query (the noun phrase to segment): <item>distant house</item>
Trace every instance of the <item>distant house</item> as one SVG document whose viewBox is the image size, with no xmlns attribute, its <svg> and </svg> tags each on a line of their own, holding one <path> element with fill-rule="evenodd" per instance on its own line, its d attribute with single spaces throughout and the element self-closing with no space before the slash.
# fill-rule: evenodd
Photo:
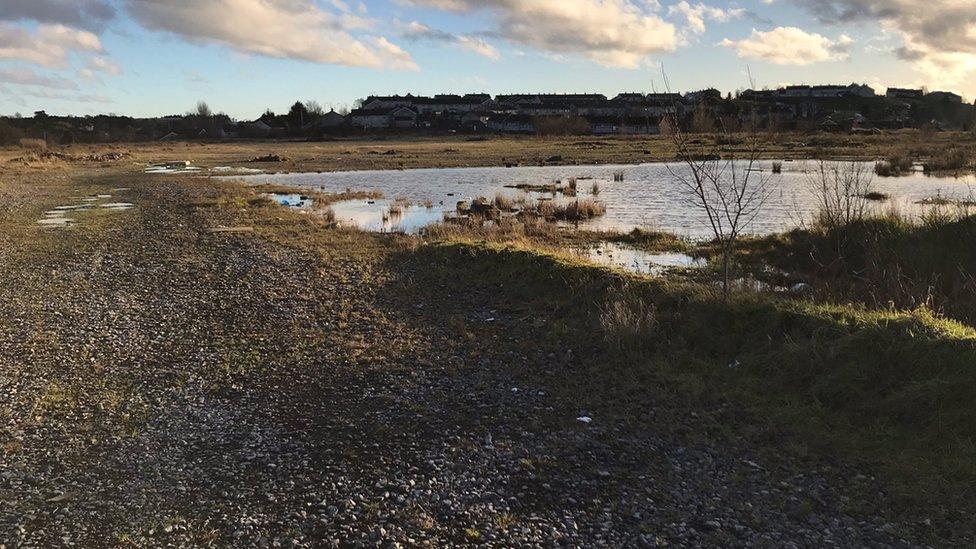
<svg viewBox="0 0 976 549">
<path fill-rule="evenodd" d="M 627 93 L 621 93 L 614 97 L 611 101 L 623 103 L 638 104 L 645 102 L 645 96 L 643 93 L 629 92 Z"/>
<path fill-rule="evenodd" d="M 489 131 L 505 133 L 536 133 L 536 128 L 531 116 L 520 114 L 505 114 L 501 115 L 493 115 L 489 120 L 487 125 Z"/>
<path fill-rule="evenodd" d="M 410 107 L 399 107 L 392 110 L 390 114 L 392 122 L 392 127 L 401 129 L 412 128 L 417 126 L 418 113 Z"/>
<path fill-rule="evenodd" d="M 264 121 L 260 119 L 256 121 L 244 124 L 242 130 L 247 134 L 255 136 L 266 136 L 271 134 L 273 130 L 271 126 Z"/>
<path fill-rule="evenodd" d="M 352 111 L 349 116 L 350 124 L 354 127 L 362 129 L 384 129 L 397 128 L 402 129 L 416 127 L 418 113 L 410 107 L 402 106 L 385 108 L 363 108 Z"/>
<path fill-rule="evenodd" d="M 431 99 L 425 102 L 427 107 L 432 111 L 436 113 L 446 112 L 459 113 L 463 113 L 477 111 L 481 110 L 492 101 L 491 96 L 487 94 L 469 94 L 464 96 L 454 95 L 436 95 Z M 419 108 L 424 111 L 424 105 Z"/>
<path fill-rule="evenodd" d="M 411 106 L 416 104 L 418 97 L 411 94 L 403 96 L 398 95 L 388 96 L 369 96 L 363 102 L 361 108 L 365 110 L 371 110 L 388 109 L 400 106 Z"/>
<path fill-rule="evenodd" d="M 722 100 L 722 95 L 720 91 L 713 88 L 687 93 L 683 98 L 685 103 L 690 105 L 707 104 L 712 104 Z"/>
<path fill-rule="evenodd" d="M 328 112 L 323 114 L 314 122 L 314 126 L 319 129 L 334 129 L 342 126 L 346 119 L 346 117 L 338 113 L 333 108 Z"/>
<path fill-rule="evenodd" d="M 884 96 L 888 98 L 909 99 L 920 99 L 925 95 L 922 89 L 891 88 L 888 88 Z"/>
<path fill-rule="evenodd" d="M 815 86 L 803 85 L 793 85 L 773 91 L 773 96 L 781 98 L 838 98 L 854 96 L 859 97 L 875 97 L 875 90 L 869 86 L 861 84 L 851 84 L 846 86 L 836 85 L 819 85 Z"/>
<path fill-rule="evenodd" d="M 927 99 L 941 102 L 962 103 L 962 97 L 959 95 L 951 92 L 939 91 L 929 92 L 925 97 Z"/>
</svg>

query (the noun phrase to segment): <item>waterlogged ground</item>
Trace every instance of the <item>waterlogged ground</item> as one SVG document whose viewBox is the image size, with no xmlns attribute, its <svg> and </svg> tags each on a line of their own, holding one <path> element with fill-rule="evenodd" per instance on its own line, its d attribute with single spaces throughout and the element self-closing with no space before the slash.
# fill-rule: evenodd
<svg viewBox="0 0 976 549">
<path fill-rule="evenodd" d="M 337 230 L 229 184 L 177 174 L 161 177 L 121 173 L 50 180 L 26 174 L 0 188 L 0 479 L 0 543 L 12 547 L 210 547 L 483 546 L 882 547 L 972 542 L 967 536 L 954 537 L 922 511 L 894 519 L 882 484 L 869 473 L 841 464 L 793 461 L 729 439 L 709 440 L 709 411 L 668 406 L 654 398 L 638 417 L 615 417 L 587 395 L 562 396 L 558 388 L 589 366 L 568 348 L 540 337 L 557 318 L 531 314 L 504 299 L 489 280 L 460 291 L 445 289 L 423 247 L 403 237 Z M 52 230 L 35 224 L 45 210 L 76 203 L 73 197 L 109 194 L 122 180 L 131 189 L 119 194 L 136 207 L 101 215 L 97 208 L 79 212 L 71 230 Z M 213 233 L 215 227 L 250 228 L 248 232 Z"/>
<path fill-rule="evenodd" d="M 246 178 L 248 182 L 290 185 L 340 192 L 347 189 L 381 191 L 388 199 L 403 198 L 415 204 L 432 203 L 434 216 L 429 208 L 413 208 L 391 223 L 382 221 L 387 202 L 343 204 L 337 212 L 339 220 L 370 230 L 414 232 L 427 223 L 439 221 L 443 214 L 455 212 L 457 202 L 482 196 L 490 198 L 500 194 L 515 198 L 523 193 L 531 200 L 552 196 L 546 193 L 525 193 L 511 187 L 523 184 L 547 184 L 576 178 L 578 198 L 592 198 L 606 203 L 607 215 L 582 224 L 584 228 L 628 231 L 636 227 L 649 227 L 693 238 L 710 237 L 710 230 L 674 176 L 687 174 L 687 167 L 679 163 L 656 163 L 636 165 L 458 168 L 257 175 Z M 811 161 L 785 161 L 781 174 L 772 174 L 772 161 L 763 161 L 753 177 L 769 177 L 769 197 L 761 212 L 747 229 L 750 233 L 769 234 L 788 230 L 811 218 L 820 206 L 811 190 L 817 164 Z M 873 176 L 873 163 L 861 163 L 864 173 L 873 177 L 873 189 L 890 196 L 889 200 L 872 203 L 872 207 L 880 209 L 894 208 L 903 213 L 919 213 L 925 209 L 916 202 L 936 197 L 971 201 L 976 194 L 976 175 L 956 178 L 928 177 L 919 171 L 903 177 L 885 178 Z M 623 181 L 614 181 L 614 173 L 623 173 Z M 573 200 L 556 194 L 556 200 Z M 599 193 L 592 193 L 596 184 Z"/>
</svg>

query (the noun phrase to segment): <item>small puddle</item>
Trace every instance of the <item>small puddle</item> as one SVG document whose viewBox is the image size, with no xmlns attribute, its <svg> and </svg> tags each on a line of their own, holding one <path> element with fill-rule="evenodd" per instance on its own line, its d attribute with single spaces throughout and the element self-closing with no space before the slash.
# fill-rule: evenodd
<svg viewBox="0 0 976 549">
<path fill-rule="evenodd" d="M 201 172 L 203 169 L 191 165 L 190 161 L 171 161 L 161 163 L 153 164 L 147 167 L 143 172 L 147 174 L 174 174 L 197 173 Z"/>
<path fill-rule="evenodd" d="M 604 242 L 587 248 L 574 250 L 578 255 L 596 263 L 625 269 L 629 271 L 642 274 L 661 275 L 672 269 L 693 268 L 699 268 L 707 265 L 707 260 L 700 258 L 695 258 L 686 254 L 674 252 L 649 252 L 614 243 Z"/>
<path fill-rule="evenodd" d="M 100 201 L 109 199 L 114 196 L 110 194 L 100 194 L 88 197 L 81 198 L 82 203 L 56 206 L 50 210 L 43 212 L 43 218 L 37 221 L 38 225 L 49 227 L 64 227 L 75 224 L 76 220 L 66 216 L 76 213 L 90 210 L 96 207 L 107 210 L 118 211 L 132 209 L 135 204 L 128 202 L 110 202 L 100 203 Z"/>
<path fill-rule="evenodd" d="M 38 225 L 49 227 L 65 227 L 73 224 L 76 222 L 74 220 L 66 217 L 48 217 L 37 221 Z"/>
<path fill-rule="evenodd" d="M 105 209 L 116 210 L 127 210 L 132 208 L 135 206 L 131 203 L 125 202 L 115 202 L 111 203 L 105 203 L 100 206 Z"/>
</svg>

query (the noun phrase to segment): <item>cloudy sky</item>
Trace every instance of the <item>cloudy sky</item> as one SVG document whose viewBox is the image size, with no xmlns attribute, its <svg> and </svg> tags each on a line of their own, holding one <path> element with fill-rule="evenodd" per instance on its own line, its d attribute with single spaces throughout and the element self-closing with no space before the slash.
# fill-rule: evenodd
<svg viewBox="0 0 976 549">
<path fill-rule="evenodd" d="M 343 107 L 368 94 L 458 92 L 508 93 L 537 91 L 594 92 L 693 90 L 711 86 L 727 91 L 750 87 L 750 76 L 758 88 L 789 83 L 865 82 L 883 91 L 885 86 L 926 86 L 976 97 L 976 1 L 967 0 L 739 0 L 733 2 L 669 0 L 0 0 L 0 115 L 44 109 L 51 113 L 157 115 L 186 112 L 200 99 L 236 118 L 255 118 L 266 108 L 283 111 L 293 101 L 314 99 L 324 106 Z"/>
</svg>

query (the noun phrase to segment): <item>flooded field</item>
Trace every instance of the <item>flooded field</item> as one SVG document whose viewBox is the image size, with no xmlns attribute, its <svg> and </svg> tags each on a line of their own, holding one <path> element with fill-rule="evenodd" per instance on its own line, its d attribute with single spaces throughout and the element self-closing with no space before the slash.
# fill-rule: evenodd
<svg viewBox="0 0 976 549">
<path fill-rule="evenodd" d="M 243 178 L 252 183 L 269 183 L 339 192 L 347 189 L 381 191 L 387 200 L 338 202 L 332 206 L 338 220 L 367 230 L 413 232 L 455 210 L 457 202 L 501 194 L 514 198 L 525 195 L 530 199 L 549 198 L 559 201 L 573 200 L 558 194 L 520 190 L 516 186 L 543 185 L 575 179 L 579 198 L 594 198 L 606 204 L 606 215 L 580 224 L 585 228 L 627 230 L 637 227 L 650 227 L 693 238 L 707 237 L 710 231 L 699 213 L 690 203 L 670 171 L 679 173 L 686 169 L 682 164 L 657 163 L 625 166 L 606 165 L 580 166 L 466 168 L 253 175 Z M 761 163 L 760 168 L 771 177 L 771 195 L 761 214 L 749 227 L 750 234 L 767 234 L 792 229 L 803 219 L 809 219 L 818 207 L 810 191 L 812 172 L 817 164 L 807 161 L 784 161 L 781 174 L 771 174 L 772 161 Z M 875 208 L 895 207 L 903 213 L 924 211 L 917 202 L 934 198 L 968 200 L 976 190 L 976 177 L 938 178 L 917 172 L 901 177 L 874 177 L 874 190 L 887 195 L 887 200 L 872 203 Z M 389 206 L 395 198 L 407 199 L 410 205 L 394 216 L 389 215 Z M 873 175 L 873 163 L 864 167 Z"/>
</svg>

